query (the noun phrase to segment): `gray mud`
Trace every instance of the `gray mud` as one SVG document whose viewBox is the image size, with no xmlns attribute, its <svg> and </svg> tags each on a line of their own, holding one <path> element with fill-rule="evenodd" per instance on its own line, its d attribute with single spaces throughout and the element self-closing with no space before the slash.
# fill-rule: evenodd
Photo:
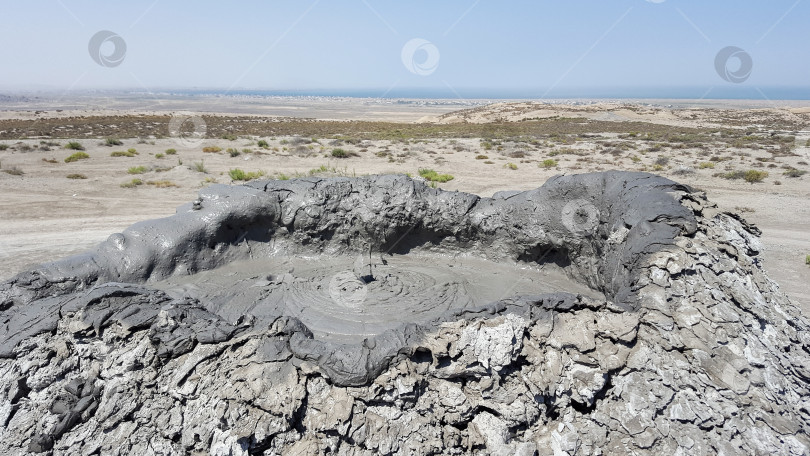
<svg viewBox="0 0 810 456">
<path fill-rule="evenodd" d="M 554 178 L 534 191 L 500 193 L 491 198 L 434 189 L 403 176 L 252 182 L 244 186 L 211 186 L 171 217 L 135 224 L 87 253 L 34 267 L 0 286 L 0 453 L 101 454 L 651 454 L 807 454 L 810 450 L 810 325 L 759 266 L 759 230 L 732 214 L 720 213 L 701 193 L 666 179 L 643 173 L 608 172 Z"/>
<path fill-rule="evenodd" d="M 473 257 L 422 254 L 404 255 L 385 255 L 384 261 L 370 262 L 368 255 L 321 258 L 276 257 L 236 261 L 212 270 L 186 276 L 176 276 L 149 285 L 174 297 L 199 300 L 207 310 L 234 324 L 246 315 L 257 317 L 255 324 L 270 323 L 281 315 L 297 318 L 311 330 L 315 339 L 334 342 L 362 343 L 364 338 L 374 336 L 408 323 L 427 324 L 450 311 L 478 308 L 510 296 L 563 292 L 579 293 L 597 299 L 605 299 L 601 294 L 569 278 L 562 268 L 554 264 L 539 266 L 520 263 L 506 264 Z"/>
</svg>

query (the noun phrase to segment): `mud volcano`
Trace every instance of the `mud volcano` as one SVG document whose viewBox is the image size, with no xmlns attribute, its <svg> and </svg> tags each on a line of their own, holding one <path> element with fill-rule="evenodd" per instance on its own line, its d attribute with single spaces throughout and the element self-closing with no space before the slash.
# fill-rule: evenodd
<svg viewBox="0 0 810 456">
<path fill-rule="evenodd" d="M 732 214 L 718 212 L 699 192 L 660 177 L 641 173 L 610 172 L 553 178 L 536 191 L 498 193 L 492 198 L 438 190 L 403 176 L 253 182 L 242 187 L 212 186 L 172 217 L 136 224 L 85 254 L 38 266 L 0 286 L 0 453 L 107 454 L 595 454 L 807 454 L 810 450 L 810 341 L 807 322 L 763 272 L 758 261 L 758 230 Z"/>
</svg>

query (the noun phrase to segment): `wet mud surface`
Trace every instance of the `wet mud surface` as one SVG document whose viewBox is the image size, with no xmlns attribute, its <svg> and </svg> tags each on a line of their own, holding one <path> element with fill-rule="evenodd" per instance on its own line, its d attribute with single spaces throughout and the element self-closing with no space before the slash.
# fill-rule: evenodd
<svg viewBox="0 0 810 456">
<path fill-rule="evenodd" d="M 600 293 L 570 279 L 559 266 L 546 264 L 541 267 L 518 263 L 504 264 L 473 257 L 421 254 L 423 255 L 343 256 L 332 258 L 290 258 L 278 257 L 240 261 L 189 276 L 174 277 L 150 285 L 173 296 L 193 298 L 206 303 L 206 309 L 232 323 L 247 314 L 264 321 L 271 321 L 281 315 L 297 318 L 311 330 L 315 338 L 328 341 L 361 343 L 363 339 L 407 323 L 426 324 L 452 310 L 474 309 L 510 296 L 562 292 L 580 293 L 596 299 L 603 299 Z"/>
</svg>

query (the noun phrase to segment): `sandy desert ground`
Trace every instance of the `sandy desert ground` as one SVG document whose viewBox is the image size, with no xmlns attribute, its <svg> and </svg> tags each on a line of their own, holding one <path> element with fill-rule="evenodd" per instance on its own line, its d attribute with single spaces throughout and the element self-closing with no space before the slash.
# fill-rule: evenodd
<svg viewBox="0 0 810 456">
<path fill-rule="evenodd" d="M 442 188 L 489 196 L 498 191 L 535 189 L 553 175 L 620 169 L 653 172 L 701 189 L 724 210 L 738 213 L 762 229 L 764 268 L 797 305 L 810 316 L 810 265 L 804 264 L 810 252 L 810 174 L 810 109 L 806 103 L 762 104 L 683 102 L 665 104 L 565 102 L 549 103 L 426 103 L 379 104 L 366 102 L 323 100 L 278 103 L 251 101 L 254 106 L 218 101 L 205 112 L 206 138 L 193 144 L 167 134 L 171 112 L 180 109 L 181 102 L 152 103 L 152 110 L 136 103 L 111 104 L 99 109 L 46 109 L 43 103 L 3 105 L 0 120 L 0 278 L 8 278 L 29 265 L 81 252 L 137 221 L 171 215 L 177 206 L 194 199 L 199 189 L 212 183 L 239 184 L 237 169 L 263 178 L 284 179 L 303 176 L 354 176 L 385 173 L 408 173 L 416 177 L 423 168 L 454 176 L 450 181 L 433 183 Z M 80 143 L 89 157 L 66 163 L 65 159 L 76 151 L 65 148 L 71 141 Z M 182 109 L 202 113 L 203 102 L 196 101 Z M 106 145 L 106 138 L 121 140 L 121 145 Z"/>
</svg>

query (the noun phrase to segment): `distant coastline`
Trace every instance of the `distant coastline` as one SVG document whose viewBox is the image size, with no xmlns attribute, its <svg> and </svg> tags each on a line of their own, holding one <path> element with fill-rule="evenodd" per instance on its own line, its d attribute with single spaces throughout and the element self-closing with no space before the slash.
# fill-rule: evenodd
<svg viewBox="0 0 810 456">
<path fill-rule="evenodd" d="M 686 87 L 587 88 L 561 88 L 548 91 L 542 88 L 497 89 L 479 88 L 408 88 L 404 87 L 353 89 L 266 89 L 182 88 L 77 89 L 73 90 L 63 90 L 56 88 L 0 88 L 0 101 L 3 96 L 66 93 L 72 96 L 111 94 L 120 94 L 162 96 L 210 96 L 219 97 L 238 96 L 255 97 L 352 98 L 430 100 L 544 100 L 578 99 L 583 100 L 644 100 L 648 99 L 663 100 L 770 100 L 774 101 L 797 100 L 810 100 L 810 87 L 760 87 L 749 85 L 740 86 L 724 84 L 711 87 L 702 86 Z"/>
<path fill-rule="evenodd" d="M 108 116 L 132 114 L 161 114 L 183 112 L 192 112 L 201 114 L 266 116 L 334 120 L 369 120 L 400 122 L 431 122 L 437 117 L 451 112 L 505 102 L 528 101 L 550 106 L 589 107 L 599 110 L 613 110 L 626 105 L 665 109 L 798 109 L 803 111 L 810 108 L 810 98 L 772 98 L 763 90 L 759 98 L 730 98 L 690 97 L 678 98 L 656 97 L 588 97 L 583 93 L 568 97 L 530 98 L 486 97 L 487 93 L 477 93 L 475 97 L 465 98 L 437 92 L 433 97 L 419 97 L 427 93 L 389 93 L 403 96 L 374 97 L 374 91 L 305 91 L 190 89 L 115 89 L 61 91 L 52 90 L 0 91 L 0 118 L 59 117 L 82 116 Z M 797 92 L 784 92 L 788 95 Z"/>
<path fill-rule="evenodd" d="M 662 99 L 683 100 L 687 99 L 740 100 L 810 100 L 810 88 L 782 87 L 731 87 L 718 85 L 713 87 L 653 88 L 626 88 L 562 89 L 547 92 L 543 89 L 471 89 L 457 88 L 421 89 L 407 88 L 339 90 L 333 89 L 295 90 L 256 90 L 248 89 L 226 90 L 208 90 L 202 89 L 176 90 L 167 92 L 179 95 L 236 95 L 259 96 L 315 96 L 363 98 L 416 99 L 487 99 L 510 100 L 573 99 Z"/>
</svg>

